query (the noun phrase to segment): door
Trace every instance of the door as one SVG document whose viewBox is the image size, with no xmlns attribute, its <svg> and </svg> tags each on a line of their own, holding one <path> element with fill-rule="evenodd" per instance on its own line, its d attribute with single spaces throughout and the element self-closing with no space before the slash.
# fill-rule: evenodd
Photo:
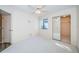
<svg viewBox="0 0 79 59">
<path fill-rule="evenodd" d="M 53 29 L 52 27 L 53 33 L 53 39 L 56 40 L 60 40 L 60 17 L 58 16 L 56 17 L 54 17 L 52 21 Z"/>
<path fill-rule="evenodd" d="M 0 13 L 0 49 L 2 46 L 2 15 Z"/>
<path fill-rule="evenodd" d="M 5 46 L 4 45 L 5 48 L 9 46 L 11 43 L 11 17 L 10 19 L 11 15 L 10 14 L 6 14 L 5 16 L 3 13 L 2 19 L 3 17 L 2 22 L 2 29 L 3 27 L 2 34 L 3 42 Z"/>
<path fill-rule="evenodd" d="M 1 51 L 10 46 L 11 44 L 11 14 L 4 11 L 0 9 L 0 51 Z"/>
<path fill-rule="evenodd" d="M 71 28 L 71 19 L 70 15 L 66 16 L 61 16 L 61 29 L 60 27 L 61 33 L 60 31 L 61 35 L 61 41 L 68 43 L 70 43 L 71 39 L 70 37 L 71 35 L 70 36 Z"/>
</svg>

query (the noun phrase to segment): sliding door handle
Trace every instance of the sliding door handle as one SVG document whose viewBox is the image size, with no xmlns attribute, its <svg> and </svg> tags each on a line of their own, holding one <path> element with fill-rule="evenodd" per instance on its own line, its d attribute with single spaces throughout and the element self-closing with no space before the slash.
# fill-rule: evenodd
<svg viewBox="0 0 79 59">
<path fill-rule="evenodd" d="M 9 31 L 13 31 L 11 28 Z"/>
</svg>

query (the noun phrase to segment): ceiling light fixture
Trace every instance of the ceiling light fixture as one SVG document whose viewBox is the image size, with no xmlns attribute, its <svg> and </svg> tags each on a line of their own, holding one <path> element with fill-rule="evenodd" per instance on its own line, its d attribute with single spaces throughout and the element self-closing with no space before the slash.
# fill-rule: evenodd
<svg viewBox="0 0 79 59">
<path fill-rule="evenodd" d="M 40 8 L 37 8 L 35 12 L 37 14 L 41 14 L 41 12 Z"/>
<path fill-rule="evenodd" d="M 33 12 L 36 14 L 42 14 L 44 10 L 43 10 L 45 6 L 43 5 L 34 5 L 30 6 L 35 9 L 34 10 Z"/>
</svg>

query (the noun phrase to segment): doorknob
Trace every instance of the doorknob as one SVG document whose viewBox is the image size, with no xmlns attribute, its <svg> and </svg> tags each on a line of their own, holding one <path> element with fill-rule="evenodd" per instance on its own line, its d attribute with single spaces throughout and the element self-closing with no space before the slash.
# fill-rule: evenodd
<svg viewBox="0 0 79 59">
<path fill-rule="evenodd" d="M 13 31 L 11 28 L 9 31 Z"/>
</svg>

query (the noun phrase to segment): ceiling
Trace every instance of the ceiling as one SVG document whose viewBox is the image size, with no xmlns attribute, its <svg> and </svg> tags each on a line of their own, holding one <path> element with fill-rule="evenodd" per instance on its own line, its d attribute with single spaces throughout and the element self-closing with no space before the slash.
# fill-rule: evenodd
<svg viewBox="0 0 79 59">
<path fill-rule="evenodd" d="M 71 8 L 76 6 L 74 5 L 44 5 L 44 7 L 42 8 L 45 12 L 49 13 L 53 13 L 66 9 Z M 37 7 L 37 5 L 16 5 L 14 6 L 22 10 L 30 13 L 34 12 Z"/>
</svg>

